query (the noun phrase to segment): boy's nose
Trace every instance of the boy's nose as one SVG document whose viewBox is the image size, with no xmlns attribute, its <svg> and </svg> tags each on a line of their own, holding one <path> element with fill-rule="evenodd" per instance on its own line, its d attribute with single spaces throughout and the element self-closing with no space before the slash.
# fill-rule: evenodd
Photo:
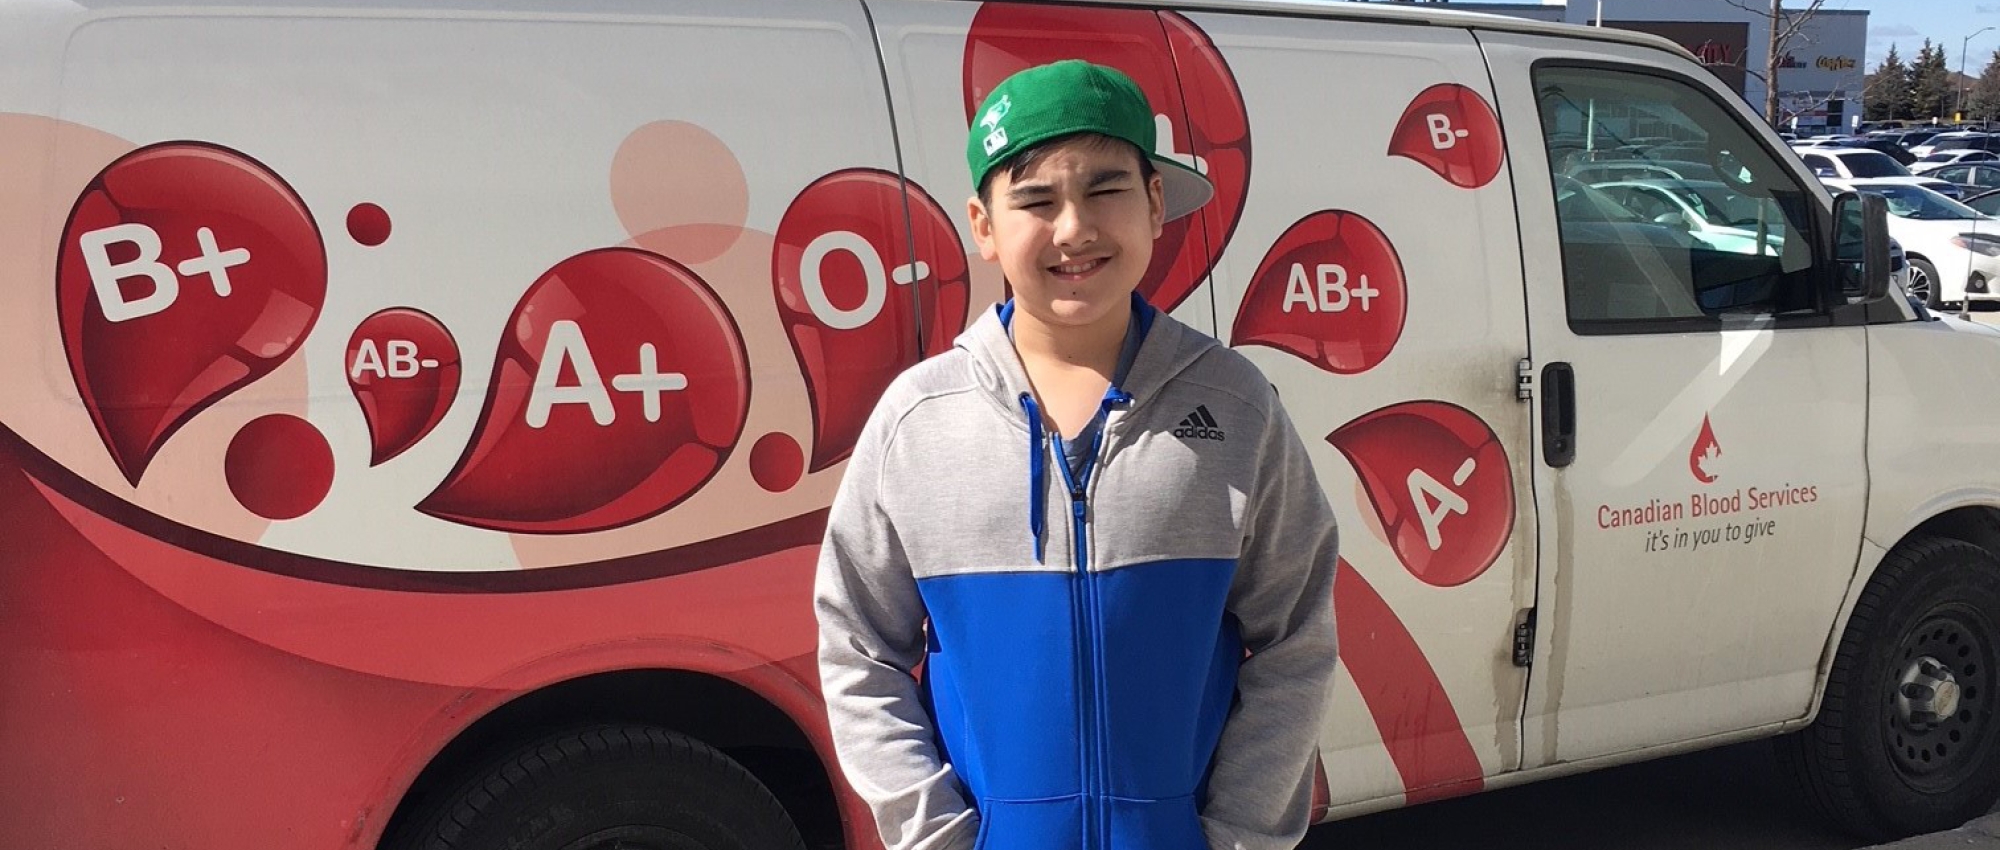
<svg viewBox="0 0 2000 850">
<path fill-rule="evenodd" d="M 1055 236 L 1057 245 L 1066 249 L 1083 247 L 1094 242 L 1097 234 L 1094 222 L 1080 204 L 1067 204 L 1057 219 Z"/>
</svg>

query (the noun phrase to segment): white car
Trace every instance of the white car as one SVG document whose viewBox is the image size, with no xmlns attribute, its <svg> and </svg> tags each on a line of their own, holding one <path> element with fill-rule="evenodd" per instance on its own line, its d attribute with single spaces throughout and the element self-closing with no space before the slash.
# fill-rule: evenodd
<svg viewBox="0 0 2000 850">
<path fill-rule="evenodd" d="M 1759 204 L 1718 181 L 1654 179 L 1629 179 L 1592 184 L 1624 207 L 1657 224 L 1666 224 L 1686 229 L 1691 237 L 1715 250 L 1745 254 L 1758 254 Z M 1766 253 L 1774 256 L 1782 252 L 1782 237 L 1767 228 L 1763 239 Z"/>
<path fill-rule="evenodd" d="M 1830 178 L 1845 180 L 1867 179 L 1887 183 L 1923 187 L 1952 198 L 1958 198 L 1961 190 L 1955 185 L 1943 180 L 1913 175 L 1909 170 L 1889 156 L 1878 151 L 1856 148 L 1823 148 L 1795 149 L 1808 168 L 1823 180 Z"/>
<path fill-rule="evenodd" d="M 2000 156 L 1992 152 L 1978 149 L 1955 149 L 1943 151 L 1934 151 L 1919 158 L 1916 162 L 1911 163 L 1906 167 L 1914 174 L 1921 175 L 1953 164 L 1988 162 L 2000 160 Z"/>
<path fill-rule="evenodd" d="M 1959 149 L 1968 149 L 1965 145 L 1943 145 L 1947 142 L 1954 142 L 1977 139 L 1992 134 L 1968 131 L 1955 131 L 1940 134 L 1935 136 L 1923 143 L 1910 148 L 1910 152 L 1921 158 L 1937 151 L 1942 145 L 1946 150 Z"/>
<path fill-rule="evenodd" d="M 1969 299 L 1977 301 L 2000 301 L 2000 240 L 2000 221 L 1923 187 L 1881 180 L 1829 180 L 1824 181 L 1831 187 L 1880 194 L 1888 201 L 1890 235 L 1903 247 L 1909 266 L 1909 292 L 1933 307 Z"/>
</svg>

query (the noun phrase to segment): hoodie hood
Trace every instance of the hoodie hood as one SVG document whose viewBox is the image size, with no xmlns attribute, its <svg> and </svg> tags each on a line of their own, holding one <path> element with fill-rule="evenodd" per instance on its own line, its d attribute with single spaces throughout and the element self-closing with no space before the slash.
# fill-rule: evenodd
<svg viewBox="0 0 2000 850">
<path fill-rule="evenodd" d="M 1128 410 L 1142 409 L 1160 390 L 1210 350 L 1222 347 L 1218 341 L 1165 316 L 1136 293 L 1132 296 L 1134 320 L 1141 323 L 1142 342 L 1125 382 L 1115 388 L 1131 398 Z M 1007 329 L 1015 306 L 1011 300 L 982 313 L 976 322 L 956 339 L 954 345 L 970 355 L 981 391 L 1002 409 L 1012 415 L 1025 431 L 1040 423 L 1031 423 L 1022 413 L 1020 401 L 1024 393 L 1032 397 L 1032 387 Z"/>
</svg>

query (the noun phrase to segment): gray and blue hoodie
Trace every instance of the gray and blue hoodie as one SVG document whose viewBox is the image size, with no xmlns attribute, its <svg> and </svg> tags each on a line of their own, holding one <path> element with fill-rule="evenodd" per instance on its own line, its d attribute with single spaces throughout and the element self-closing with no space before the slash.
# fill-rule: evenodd
<svg viewBox="0 0 2000 850">
<path fill-rule="evenodd" d="M 1336 661 L 1331 599 L 1336 551 L 1335 522 L 1309 459 L 1272 386 L 1247 359 L 1134 298 L 1143 337 L 1128 377 L 1106 393 L 1104 425 L 1075 473 L 1060 460 L 1008 335 L 1009 304 L 986 314 L 945 353 L 908 370 L 885 392 L 859 440 L 832 508 L 815 590 L 822 683 L 839 763 L 852 787 L 870 806 L 887 850 L 1290 850 L 1309 826 L 1314 749 Z"/>
</svg>

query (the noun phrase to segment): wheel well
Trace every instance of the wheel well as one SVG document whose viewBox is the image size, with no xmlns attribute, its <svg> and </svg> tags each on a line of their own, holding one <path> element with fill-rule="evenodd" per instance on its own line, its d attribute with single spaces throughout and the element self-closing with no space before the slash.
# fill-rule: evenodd
<svg viewBox="0 0 2000 850">
<path fill-rule="evenodd" d="M 828 775 L 803 732 L 780 710 L 747 688 L 714 676 L 673 670 L 634 670 L 600 674 L 560 683 L 520 696 L 472 724 L 445 747 L 422 771 L 383 830 L 385 848 L 428 805 L 451 793 L 473 773 L 516 746 L 563 728 L 596 723 L 648 723 L 688 735 L 720 750 L 743 765 L 777 796 L 799 829 L 808 848 L 839 847 L 842 842 L 840 815 Z"/>
<path fill-rule="evenodd" d="M 1906 539 L 1922 536 L 1942 537 L 1968 542 L 2000 557 L 2000 509 L 1978 506 L 1970 506 L 1952 510 L 1931 518 L 1912 530 Z"/>
</svg>

